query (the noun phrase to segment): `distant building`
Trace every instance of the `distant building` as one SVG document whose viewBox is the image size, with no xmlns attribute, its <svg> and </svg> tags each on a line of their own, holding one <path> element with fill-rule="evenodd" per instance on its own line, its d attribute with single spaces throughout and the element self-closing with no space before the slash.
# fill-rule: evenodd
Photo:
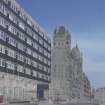
<svg viewBox="0 0 105 105">
<path fill-rule="evenodd" d="M 99 88 L 95 90 L 94 97 L 94 102 L 95 100 L 98 104 L 99 102 L 99 105 L 105 105 L 105 87 L 101 88 Z"/>
<path fill-rule="evenodd" d="M 83 84 L 84 90 L 83 88 L 84 92 L 84 98 L 88 100 L 92 99 L 91 98 L 91 85 L 89 80 L 85 73 L 83 73 Z"/>
<path fill-rule="evenodd" d="M 51 41 L 47 35 L 47 33 L 41 28 L 37 22 L 33 20 L 29 14 L 24 10 L 22 8 L 15 0 L 0 0 L 0 94 L 2 94 L 8 100 L 31 100 L 37 98 L 43 98 L 44 96 L 44 90 L 47 89 L 50 81 L 51 57 Z"/>
<path fill-rule="evenodd" d="M 52 63 L 51 74 L 51 78 L 50 93 L 52 100 L 64 100 L 81 99 L 79 98 L 83 97 L 83 87 L 82 83 L 83 78 L 82 61 L 82 55 L 77 45 L 73 48 L 71 48 L 71 36 L 69 32 L 64 28 L 66 27 L 61 26 L 59 27 L 57 27 L 54 32 L 53 40 L 52 57 Z"/>
</svg>

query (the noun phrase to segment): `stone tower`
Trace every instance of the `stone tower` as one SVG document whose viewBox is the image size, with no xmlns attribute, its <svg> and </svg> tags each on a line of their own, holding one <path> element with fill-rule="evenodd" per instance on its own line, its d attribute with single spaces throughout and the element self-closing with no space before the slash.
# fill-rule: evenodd
<svg viewBox="0 0 105 105">
<path fill-rule="evenodd" d="M 76 46 L 72 48 L 71 52 L 71 56 L 73 60 L 73 69 L 72 67 L 73 71 L 74 79 L 73 77 L 74 81 L 73 79 L 72 91 L 72 96 L 73 98 L 77 98 L 78 99 L 83 98 L 83 62 L 82 55 L 78 47 L 78 45 L 76 45 Z"/>
<path fill-rule="evenodd" d="M 61 26 L 57 28 L 56 28 L 54 32 L 53 43 L 52 58 L 52 69 L 51 74 L 52 72 L 51 85 L 52 93 L 54 100 L 58 99 L 59 97 L 59 100 L 66 100 L 71 98 L 71 92 L 72 82 L 71 84 L 72 78 L 72 60 L 70 55 L 71 47 L 71 40 L 70 33 L 64 28 L 66 27 Z"/>
</svg>

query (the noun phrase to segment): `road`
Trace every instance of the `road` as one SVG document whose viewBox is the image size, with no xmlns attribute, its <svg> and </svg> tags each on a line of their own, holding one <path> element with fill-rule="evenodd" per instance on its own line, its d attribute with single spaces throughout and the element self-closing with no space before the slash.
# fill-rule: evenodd
<svg viewBox="0 0 105 105">
<path fill-rule="evenodd" d="M 69 104 L 59 104 L 62 105 L 91 105 L 93 104 L 81 103 L 75 104 L 71 104 L 67 103 Z"/>
<path fill-rule="evenodd" d="M 49 104 L 50 105 L 91 105 L 93 104 L 89 104 L 85 103 L 87 104 L 83 103 L 73 104 L 68 104 L 70 103 L 66 104 Z M 12 105 L 37 105 L 35 104 L 28 104 L 24 103 L 26 104 L 11 104 Z M 10 104 L 6 104 L 9 105 L 10 105 Z M 39 105 L 40 105 L 40 104 L 39 103 Z M 47 105 L 48 105 L 48 104 L 47 104 Z"/>
</svg>

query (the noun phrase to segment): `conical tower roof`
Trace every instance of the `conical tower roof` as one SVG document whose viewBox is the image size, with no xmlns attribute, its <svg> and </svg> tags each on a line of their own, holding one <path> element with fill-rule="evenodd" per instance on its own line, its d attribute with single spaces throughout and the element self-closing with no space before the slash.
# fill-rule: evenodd
<svg viewBox="0 0 105 105">
<path fill-rule="evenodd" d="M 71 53 L 73 58 L 76 59 L 80 59 L 82 57 L 81 54 L 81 53 L 79 49 L 77 43 L 76 46 L 72 48 L 72 52 Z"/>
</svg>

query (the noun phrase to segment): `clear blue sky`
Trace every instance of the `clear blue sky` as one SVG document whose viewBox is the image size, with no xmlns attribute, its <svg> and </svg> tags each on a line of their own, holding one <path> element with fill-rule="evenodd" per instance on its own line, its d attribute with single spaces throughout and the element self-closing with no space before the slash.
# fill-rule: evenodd
<svg viewBox="0 0 105 105">
<path fill-rule="evenodd" d="M 84 61 L 84 70 L 87 74 L 92 83 L 92 86 L 98 87 L 103 86 L 105 86 L 105 42 L 105 0 L 17 0 L 22 6 L 38 23 L 52 36 L 53 31 L 56 25 L 64 25 L 68 28 L 71 33 L 73 46 L 76 42 L 78 43 L 80 48 L 83 53 Z"/>
</svg>

